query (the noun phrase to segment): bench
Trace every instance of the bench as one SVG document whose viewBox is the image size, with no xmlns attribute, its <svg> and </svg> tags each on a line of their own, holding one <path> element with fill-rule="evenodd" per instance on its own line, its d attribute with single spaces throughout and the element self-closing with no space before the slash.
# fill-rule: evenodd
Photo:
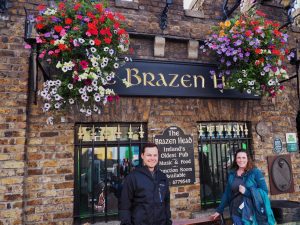
<svg viewBox="0 0 300 225">
<path fill-rule="evenodd" d="M 204 216 L 200 218 L 190 219 L 183 219 L 173 220 L 173 225 L 221 225 L 221 219 L 219 218 L 215 220 L 211 219 L 210 216 Z"/>
</svg>

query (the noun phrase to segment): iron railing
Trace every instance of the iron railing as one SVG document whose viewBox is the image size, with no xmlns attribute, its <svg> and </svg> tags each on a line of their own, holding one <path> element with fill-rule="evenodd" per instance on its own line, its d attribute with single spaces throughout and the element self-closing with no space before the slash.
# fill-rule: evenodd
<svg viewBox="0 0 300 225">
<path fill-rule="evenodd" d="M 141 165 L 141 159 L 140 155 L 142 147 L 146 142 L 146 124 L 140 123 L 89 123 L 85 124 L 76 124 L 75 131 L 75 175 L 74 208 L 74 218 L 75 224 L 80 224 L 88 222 L 108 221 L 117 218 L 118 212 L 118 201 L 120 194 L 122 182 L 126 175 L 136 166 Z"/>
<path fill-rule="evenodd" d="M 251 149 L 250 127 L 250 123 L 246 122 L 199 122 L 198 127 L 199 136 L 198 141 L 200 181 L 201 204 L 202 208 L 207 208 L 216 207 L 220 202 L 220 200 L 225 189 L 227 179 L 227 175 L 234 158 L 234 154 L 237 149 L 243 149 L 249 152 L 251 157 L 253 157 Z"/>
</svg>

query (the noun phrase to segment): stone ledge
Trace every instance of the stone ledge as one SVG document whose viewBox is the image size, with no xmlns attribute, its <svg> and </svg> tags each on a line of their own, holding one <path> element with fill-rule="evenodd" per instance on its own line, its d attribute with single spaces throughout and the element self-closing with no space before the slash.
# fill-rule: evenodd
<svg viewBox="0 0 300 225">
<path fill-rule="evenodd" d="M 188 10 L 184 10 L 184 12 L 185 16 L 199 18 L 205 18 L 204 13 L 203 11 Z"/>
<path fill-rule="evenodd" d="M 139 3 L 137 2 L 132 2 L 119 0 L 115 0 L 115 5 L 116 7 L 120 7 L 130 9 L 138 9 L 139 7 Z"/>
</svg>

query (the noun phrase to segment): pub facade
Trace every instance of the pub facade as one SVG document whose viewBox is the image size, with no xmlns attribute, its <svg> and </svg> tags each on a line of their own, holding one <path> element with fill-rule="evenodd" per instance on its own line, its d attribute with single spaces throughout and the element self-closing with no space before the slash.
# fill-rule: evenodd
<svg viewBox="0 0 300 225">
<path fill-rule="evenodd" d="M 300 201 L 300 158 L 297 138 L 297 117 L 299 109 L 299 98 L 296 66 L 288 63 L 288 73 L 291 79 L 284 80 L 285 91 L 275 98 L 261 97 L 232 90 L 219 91 L 218 86 L 223 80 L 209 72 L 217 66 L 214 56 L 199 50 L 212 26 L 224 20 L 224 1 L 192 1 L 186 6 L 182 0 L 165 1 L 157 0 L 121 0 L 109 1 L 110 9 L 120 11 L 126 18 L 131 44 L 131 61 L 116 71 L 120 79 L 126 78 L 129 85 L 125 87 L 117 81 L 111 84 L 120 97 L 118 101 L 108 102 L 101 110 L 100 114 L 87 117 L 75 112 L 49 114 L 42 111 L 43 104 L 33 88 L 30 78 L 30 50 L 24 48 L 24 38 L 25 8 L 34 12 L 37 4 L 47 2 L 40 0 L 8 0 L 0 15 L 0 93 L 1 97 L 0 120 L 0 172 L 0 224 L 77 224 L 116 221 L 118 213 L 118 203 L 123 179 L 141 163 L 140 153 L 144 143 L 153 142 L 159 146 L 160 154 L 159 168 L 168 175 L 170 182 L 172 219 L 190 218 L 192 214 L 216 207 L 226 184 L 227 174 L 233 159 L 234 152 L 238 149 L 248 150 L 257 167 L 263 171 L 272 199 Z M 283 24 L 287 22 L 284 15 L 286 7 L 278 1 L 261 1 L 256 4 L 271 19 Z M 289 47 L 299 49 L 299 24 L 295 21 L 288 27 Z M 41 87 L 44 78 L 40 70 L 36 86 Z M 277 176 L 285 166 L 283 177 Z M 234 3 L 230 2 L 227 9 L 234 8 Z M 245 7 L 248 1 L 242 1 Z M 240 5 L 234 13 L 240 10 Z"/>
</svg>

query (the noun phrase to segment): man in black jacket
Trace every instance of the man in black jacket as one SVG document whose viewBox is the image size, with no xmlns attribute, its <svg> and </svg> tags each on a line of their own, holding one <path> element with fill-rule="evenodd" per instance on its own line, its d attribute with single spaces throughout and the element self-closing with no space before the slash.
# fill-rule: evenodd
<svg viewBox="0 0 300 225">
<path fill-rule="evenodd" d="M 157 145 L 150 143 L 145 145 L 142 151 L 141 156 L 143 160 L 143 166 L 136 169 L 127 176 L 124 181 L 120 202 L 119 207 L 119 212 L 121 221 L 121 225 L 171 225 L 170 196 L 168 180 L 165 174 L 157 168 L 158 160 L 158 150 Z"/>
</svg>

